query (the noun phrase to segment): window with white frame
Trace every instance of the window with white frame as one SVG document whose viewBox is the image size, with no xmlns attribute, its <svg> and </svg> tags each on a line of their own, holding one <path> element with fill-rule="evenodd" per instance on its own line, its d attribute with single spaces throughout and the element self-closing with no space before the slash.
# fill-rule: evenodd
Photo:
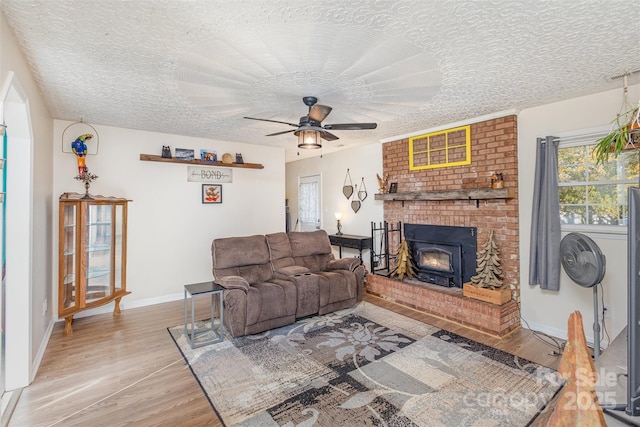
<svg viewBox="0 0 640 427">
<path fill-rule="evenodd" d="M 629 186 L 638 186 L 639 180 L 639 151 L 624 152 L 616 158 L 610 155 L 609 162 L 598 164 L 592 154 L 594 145 L 600 136 L 592 135 L 584 135 L 580 138 L 560 138 L 558 157 L 558 172 L 560 211 L 561 226 L 623 226 L 627 225 L 628 209 L 627 195 Z"/>
</svg>

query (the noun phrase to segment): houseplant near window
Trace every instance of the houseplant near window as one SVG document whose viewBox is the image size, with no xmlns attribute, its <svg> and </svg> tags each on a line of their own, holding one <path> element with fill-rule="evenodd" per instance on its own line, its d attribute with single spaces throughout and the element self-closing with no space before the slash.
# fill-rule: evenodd
<svg viewBox="0 0 640 427">
<path fill-rule="evenodd" d="M 596 159 L 598 164 L 607 162 L 611 154 L 615 159 L 622 151 L 640 148 L 640 107 L 637 106 L 623 113 L 618 115 L 614 121 L 614 127 L 610 133 L 598 140 L 593 150 L 593 154 Z"/>
</svg>

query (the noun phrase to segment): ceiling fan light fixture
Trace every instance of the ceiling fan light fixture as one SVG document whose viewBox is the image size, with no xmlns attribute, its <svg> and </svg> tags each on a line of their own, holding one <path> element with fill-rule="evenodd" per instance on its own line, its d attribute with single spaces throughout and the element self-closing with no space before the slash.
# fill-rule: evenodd
<svg viewBox="0 0 640 427">
<path fill-rule="evenodd" d="M 298 147 L 304 149 L 318 149 L 322 147 L 321 134 L 318 130 L 301 130 L 295 133 L 298 137 Z"/>
</svg>

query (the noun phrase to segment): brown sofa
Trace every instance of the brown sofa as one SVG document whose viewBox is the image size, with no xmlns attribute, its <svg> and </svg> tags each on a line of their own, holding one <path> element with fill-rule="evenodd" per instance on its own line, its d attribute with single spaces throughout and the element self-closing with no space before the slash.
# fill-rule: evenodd
<svg viewBox="0 0 640 427">
<path fill-rule="evenodd" d="M 327 233 L 323 229 L 312 232 L 296 232 L 215 239 L 211 245 L 214 281 L 224 287 L 224 323 L 229 332 L 234 336 L 253 334 L 292 323 L 297 319 L 316 314 L 322 314 L 352 306 L 362 300 L 365 269 L 357 258 L 334 259 Z"/>
</svg>

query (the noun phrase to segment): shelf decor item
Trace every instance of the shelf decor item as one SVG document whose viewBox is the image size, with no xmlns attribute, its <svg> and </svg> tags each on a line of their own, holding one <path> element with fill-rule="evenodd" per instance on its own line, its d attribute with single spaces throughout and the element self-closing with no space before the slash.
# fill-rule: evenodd
<svg viewBox="0 0 640 427">
<path fill-rule="evenodd" d="M 74 177 L 75 180 L 82 181 L 84 184 L 85 192 L 84 199 L 91 199 L 92 197 L 89 193 L 90 184 L 99 177 L 89 172 L 88 168 L 85 165 L 84 169 L 84 173 L 82 175 L 78 175 Z"/>
<path fill-rule="evenodd" d="M 91 144 L 88 144 L 86 154 L 90 155 L 94 155 L 98 154 L 99 148 L 99 134 L 96 128 L 88 123 L 81 121 L 74 122 L 68 125 L 63 131 L 61 140 L 62 144 L 62 153 L 73 153 L 73 143 L 79 136 L 88 134 L 92 135 Z"/>
<path fill-rule="evenodd" d="M 126 291 L 126 263 L 127 207 L 129 200 L 122 198 L 98 196 L 87 198 L 77 193 L 63 193 L 59 200 L 59 247 L 58 260 L 59 264 L 58 315 L 65 318 L 64 334 L 68 336 L 73 334 L 72 327 L 73 316 L 78 312 L 115 302 L 113 316 L 120 315 L 120 299 L 131 292 Z"/>
<path fill-rule="evenodd" d="M 181 160 L 194 160 L 194 150 L 190 149 L 176 148 L 175 151 L 175 158 Z"/>
<path fill-rule="evenodd" d="M 381 178 L 379 174 L 375 174 L 378 181 L 379 187 L 379 191 L 378 189 L 379 194 L 384 194 L 388 193 L 388 182 L 389 178 L 388 174 L 384 174 L 384 179 L 382 176 Z"/>
<path fill-rule="evenodd" d="M 162 158 L 168 158 L 168 159 L 172 158 L 171 150 L 170 146 L 162 146 L 162 150 L 161 155 Z"/>
<path fill-rule="evenodd" d="M 609 155 L 616 159 L 621 152 L 640 148 L 640 102 L 635 107 L 630 104 L 628 97 L 628 87 L 627 80 L 629 75 L 636 73 L 640 73 L 640 69 L 633 72 L 626 72 L 619 76 L 612 77 L 615 78 L 623 77 L 623 102 L 620 111 L 612 122 L 613 126 L 611 132 L 596 142 L 593 150 L 593 154 L 598 165 L 609 161 Z"/>
<path fill-rule="evenodd" d="M 218 160 L 216 151 L 211 151 L 203 149 L 201 149 L 200 152 L 200 160 L 203 162 L 217 162 Z"/>
</svg>

